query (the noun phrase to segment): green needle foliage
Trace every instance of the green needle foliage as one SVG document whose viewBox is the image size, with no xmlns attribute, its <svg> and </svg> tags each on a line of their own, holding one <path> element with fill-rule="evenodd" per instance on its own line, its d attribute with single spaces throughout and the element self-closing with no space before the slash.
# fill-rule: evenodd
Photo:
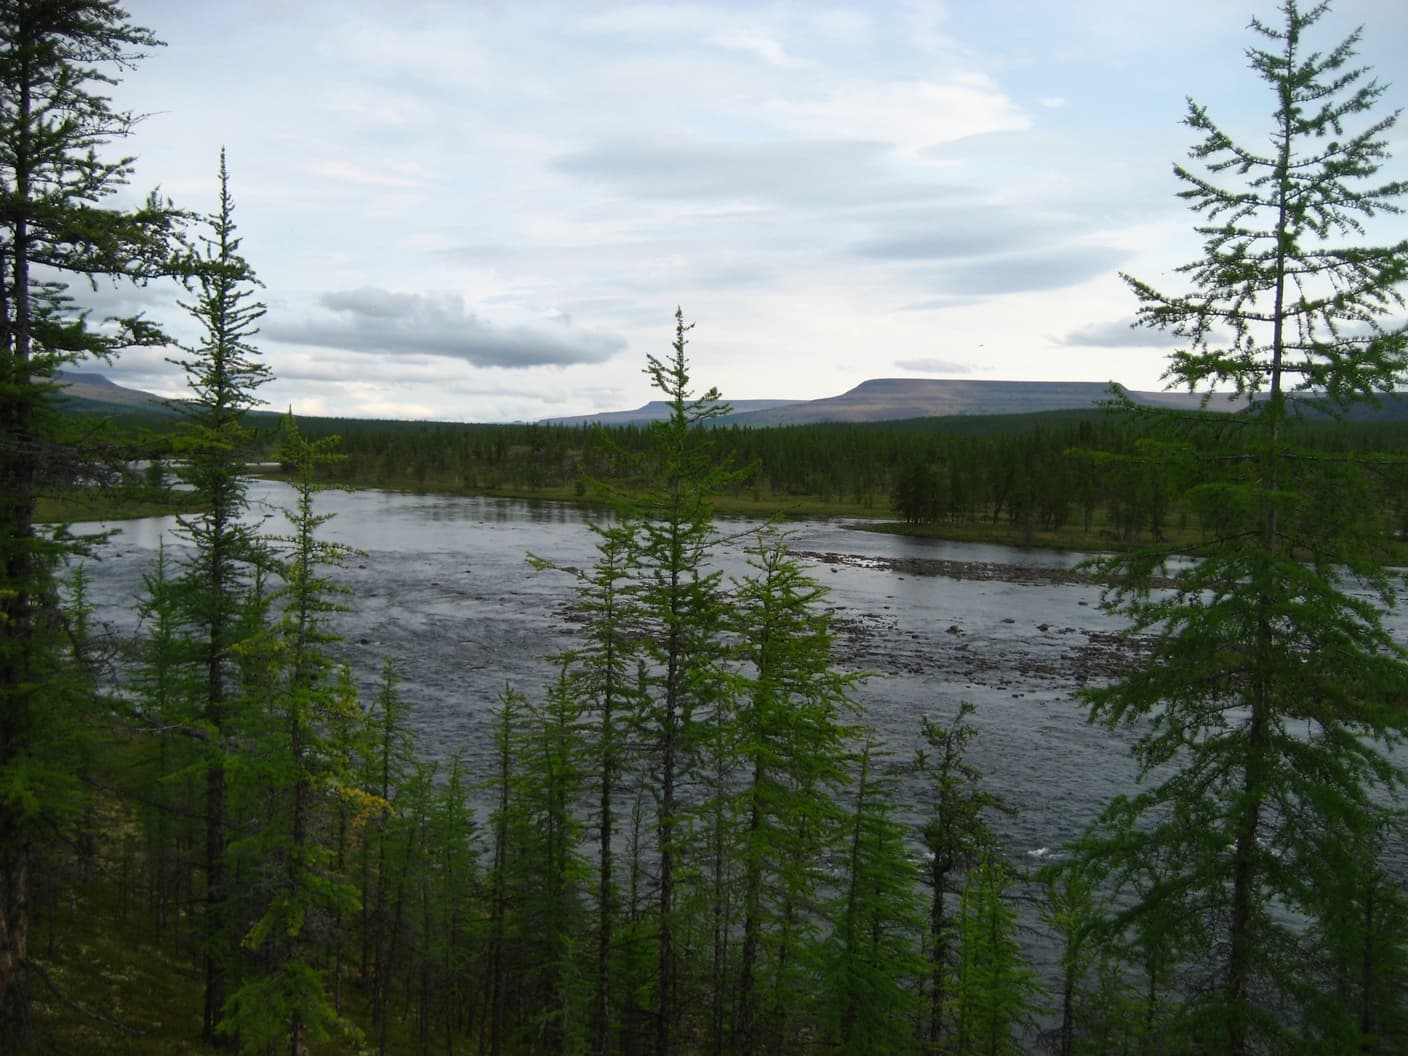
<svg viewBox="0 0 1408 1056">
<path fill-rule="evenodd" d="M 833 930 L 829 940 L 822 989 L 821 1018 L 831 1050 L 851 1055 L 919 1052 L 920 984 L 927 971 L 920 945 L 923 915 L 917 874 L 905 845 L 903 826 L 894 818 L 896 803 L 892 777 L 884 773 L 877 760 L 881 752 L 869 738 L 861 751 L 855 780 L 854 806 L 846 824 L 846 844 L 836 880 L 836 895 L 825 916 Z"/>
<path fill-rule="evenodd" d="M 1374 890 L 1380 832 L 1403 776 L 1391 753 L 1408 728 L 1408 655 L 1384 627 L 1383 613 L 1394 604 L 1393 578 L 1382 562 L 1386 532 L 1374 461 L 1316 453 L 1302 444 L 1297 409 L 1313 398 L 1334 413 L 1394 388 L 1408 365 L 1408 334 L 1402 322 L 1408 243 L 1372 247 L 1363 239 L 1363 219 L 1396 209 L 1408 183 L 1375 181 L 1397 113 L 1373 117 L 1384 88 L 1352 64 L 1357 33 L 1327 51 L 1312 50 L 1308 33 L 1328 10 L 1285 0 L 1277 27 L 1254 21 L 1250 65 L 1275 98 L 1274 122 L 1265 153 L 1238 144 L 1195 102 L 1185 122 L 1203 137 L 1190 153 L 1197 168 L 1175 167 L 1204 239 L 1203 256 L 1181 269 L 1190 289 L 1168 294 L 1130 277 L 1142 324 L 1168 330 L 1185 342 L 1171 359 L 1168 379 L 1191 390 L 1214 384 L 1251 398 L 1246 411 L 1217 428 L 1200 421 L 1169 428 L 1145 452 L 1185 486 L 1207 529 L 1188 562 L 1170 566 L 1167 547 L 1103 563 L 1115 583 L 1106 600 L 1153 642 L 1148 660 L 1133 675 L 1086 695 L 1096 722 L 1138 724 L 1135 752 L 1148 785 L 1112 803 L 1083 850 L 1128 899 L 1119 920 L 1128 948 L 1155 952 L 1179 1002 L 1164 1030 L 1172 1044 L 1234 1054 L 1287 1051 L 1314 1043 L 1336 1052 L 1390 1044 L 1339 1017 L 1323 1017 L 1304 992 L 1331 954 L 1314 936 L 1347 902 Z M 1176 579 L 1172 590 L 1152 590 L 1152 576 L 1168 572 Z M 1394 961 L 1365 942 L 1362 957 Z"/>
<path fill-rule="evenodd" d="M 1023 1050 L 1022 1036 L 1031 1027 L 1038 989 L 1033 971 L 1027 964 L 1017 938 L 1017 911 L 1003 898 L 1012 879 L 1005 865 L 989 857 L 968 873 L 956 918 L 961 950 L 954 974 L 954 1026 L 951 1050 L 958 1056 L 1020 1056 Z"/>
<path fill-rule="evenodd" d="M 111 0 L 6 0 L 0 7 L 0 817 L 0 1049 L 9 1050 L 28 1032 L 30 1005 L 30 881 L 34 855 L 71 818 L 77 792 L 72 760 L 62 746 L 72 738 L 71 696 L 49 690 L 63 681 L 63 633 L 55 584 L 57 565 L 81 545 L 69 536 L 35 533 L 35 506 L 41 495 L 84 475 L 91 460 L 63 436 L 63 420 L 55 411 L 54 372 L 65 364 L 88 357 L 107 358 L 132 345 L 157 343 L 159 334 L 138 316 L 92 328 L 70 292 L 70 282 L 110 278 L 143 279 L 172 270 L 168 241 L 180 216 L 153 197 L 136 210 L 115 209 L 110 200 L 127 183 L 132 159 L 104 160 L 103 148 L 130 132 L 135 117 L 112 106 L 106 90 L 157 41 Z"/>
<path fill-rule="evenodd" d="M 724 706 L 721 573 L 707 564 L 721 541 L 713 520 L 713 499 L 734 474 L 717 463 L 706 423 L 728 411 L 714 388 L 697 398 L 693 390 L 686 350 L 689 327 L 677 308 L 673 353 L 664 359 L 648 355 L 646 374 L 671 407 L 669 418 L 651 425 L 652 442 L 644 465 L 649 490 L 635 504 L 636 585 L 645 665 L 644 694 L 637 720 L 644 765 L 650 769 L 655 810 L 655 850 L 658 855 L 656 934 L 658 967 L 654 1051 L 662 1055 L 675 1050 L 683 1020 L 680 952 L 677 948 L 679 881 L 687 863 L 685 778 L 693 771 L 695 746 L 708 740 L 707 724 L 721 719 Z"/>
<path fill-rule="evenodd" d="M 989 813 L 1009 810 L 996 795 L 980 787 L 981 773 L 967 760 L 968 748 L 978 731 L 967 721 L 975 706 L 964 700 L 952 722 L 945 726 L 926 716 L 920 721 L 924 745 L 907 769 L 926 778 L 925 818 L 920 833 L 928 858 L 923 878 L 930 888 L 928 947 L 930 965 L 927 1052 L 943 1052 L 946 1039 L 953 1033 L 951 1020 L 964 1013 L 951 1008 L 954 964 L 965 953 L 956 915 L 950 912 L 949 895 L 962 895 L 968 871 L 994 855 L 998 841 L 988 822 Z"/>
<path fill-rule="evenodd" d="M 204 1039 L 215 1041 L 230 986 L 239 940 L 228 875 L 227 758 L 247 700 L 241 656 L 242 644 L 263 631 L 260 574 L 269 564 L 267 547 L 247 518 L 245 465 L 252 433 L 245 416 L 261 402 L 255 392 L 271 375 L 251 343 L 265 307 L 253 298 L 258 279 L 242 255 L 233 216 L 234 207 L 223 150 L 220 158 L 218 207 L 207 219 L 201 248 L 189 257 L 193 300 L 182 305 L 201 328 L 200 341 L 173 362 L 184 370 L 192 397 L 183 407 L 184 421 L 176 443 L 188 482 L 203 506 L 200 514 L 179 519 L 178 534 L 191 545 L 191 557 L 182 577 L 182 603 L 200 683 L 188 721 L 200 731 L 205 749 L 204 947 L 205 959 Z"/>
<path fill-rule="evenodd" d="M 848 780 L 854 730 L 848 723 L 857 707 L 851 695 L 858 678 L 835 670 L 830 614 L 824 608 L 825 591 L 805 574 L 778 533 L 768 530 L 750 550 L 750 573 L 735 588 L 729 629 L 738 639 L 744 665 L 737 683 L 733 753 L 741 789 L 732 795 L 738 830 L 729 840 L 741 862 L 737 879 L 739 960 L 734 1034 L 738 1053 L 778 1051 L 795 1040 L 790 1032 L 814 987 L 822 962 L 820 930 L 804 909 L 819 902 L 827 883 L 826 857 L 843 845 L 846 810 L 840 800 Z"/>
<path fill-rule="evenodd" d="M 335 739 L 350 734 L 361 711 L 350 681 L 328 651 L 338 639 L 326 626 L 331 615 L 344 609 L 337 599 L 344 591 L 321 570 L 339 565 L 352 550 L 321 538 L 318 531 L 332 516 L 316 512 L 315 466 L 333 457 L 334 438 L 305 441 L 290 415 L 286 420 L 282 460 L 296 469 L 296 507 L 285 512 L 293 535 L 269 540 L 290 548 L 279 572 L 284 584 L 272 600 L 282 613 L 260 653 L 269 665 L 268 698 L 251 710 L 243 733 L 249 745 L 231 772 L 257 789 L 255 813 L 244 836 L 229 848 L 243 876 L 260 878 L 254 885 L 254 922 L 241 937 L 241 946 L 252 955 L 252 966 L 225 1005 L 219 1027 L 252 1053 L 274 1046 L 297 1056 L 307 1051 L 307 1044 L 334 1035 L 358 1036 L 335 1008 L 323 965 L 335 943 L 330 929 L 357 909 L 356 888 L 336 868 L 335 826 L 329 824 L 352 782 L 349 746 Z"/>
</svg>

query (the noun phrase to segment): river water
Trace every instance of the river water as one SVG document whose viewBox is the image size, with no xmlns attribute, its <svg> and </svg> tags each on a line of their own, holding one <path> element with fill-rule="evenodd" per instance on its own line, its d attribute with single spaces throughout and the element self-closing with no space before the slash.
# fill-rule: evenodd
<svg viewBox="0 0 1408 1056">
<path fill-rule="evenodd" d="M 993 819 L 1013 863 L 1032 862 L 1080 833 L 1112 794 L 1129 788 L 1135 774 L 1126 749 L 1131 733 L 1089 726 L 1076 695 L 1081 685 L 1104 678 L 1120 659 L 1119 622 L 1098 608 L 1098 588 L 1064 576 L 1084 555 L 907 538 L 858 530 L 841 521 L 816 520 L 793 525 L 788 544 L 827 594 L 836 618 L 839 667 L 873 674 L 856 693 L 865 719 L 898 760 L 908 759 L 917 743 L 921 714 L 947 723 L 965 699 L 976 705 L 971 761 L 1017 813 Z M 537 700 L 555 672 L 545 656 L 573 644 L 572 624 L 564 617 L 574 586 L 568 574 L 529 567 L 530 551 L 564 565 L 589 566 L 596 552 L 584 511 L 564 504 L 362 491 L 321 493 L 318 509 L 335 516 L 322 529 L 327 537 L 360 550 L 333 577 L 347 588 L 350 611 L 335 620 L 357 680 L 372 697 L 383 658 L 394 659 L 422 751 L 436 756 L 460 750 L 487 775 L 491 709 L 506 684 Z M 161 540 L 175 545 L 173 517 L 124 521 L 88 564 L 98 622 L 120 636 L 136 630 L 134 603 Z M 288 530 L 281 510 L 292 504 L 292 491 L 277 482 L 251 484 L 251 517 L 275 534 Z M 718 559 L 727 576 L 743 575 L 755 521 L 721 521 L 723 531 L 738 538 Z"/>
</svg>

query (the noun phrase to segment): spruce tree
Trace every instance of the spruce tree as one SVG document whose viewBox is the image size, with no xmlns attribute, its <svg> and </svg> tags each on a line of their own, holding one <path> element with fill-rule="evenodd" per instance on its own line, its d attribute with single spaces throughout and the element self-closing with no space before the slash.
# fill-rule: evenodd
<svg viewBox="0 0 1408 1056">
<path fill-rule="evenodd" d="M 131 345 L 158 341 L 156 331 L 139 317 L 113 321 L 108 327 L 92 327 L 70 292 L 71 281 L 118 277 L 142 279 L 170 270 L 167 240 L 178 217 L 154 197 L 135 211 L 114 208 L 109 199 L 124 186 L 132 168 L 130 158 L 104 159 L 103 149 L 129 132 L 135 117 L 113 107 L 106 93 L 120 74 L 158 43 L 149 31 L 133 25 L 113 0 L 6 0 L 0 7 L 0 338 L 0 573 L 0 921 L 0 1048 L 7 1048 L 26 1031 L 29 1012 L 30 869 L 36 846 L 54 832 L 75 791 L 68 761 L 49 752 L 67 702 L 49 698 L 48 687 L 60 670 L 55 566 L 75 541 L 35 533 L 35 502 L 54 480 L 84 461 L 81 452 L 64 443 L 55 406 L 54 371 L 84 357 L 106 358 Z"/>
<path fill-rule="evenodd" d="M 1377 179 L 1397 113 L 1373 116 L 1385 89 L 1352 64 L 1358 32 L 1324 52 L 1311 47 L 1310 32 L 1329 9 L 1284 0 L 1276 26 L 1254 20 L 1249 63 L 1275 100 L 1268 149 L 1240 145 L 1201 105 L 1190 102 L 1186 122 L 1201 138 L 1176 172 L 1203 239 L 1203 255 L 1180 269 L 1187 290 L 1169 293 L 1129 276 L 1142 324 L 1168 330 L 1181 341 L 1166 376 L 1191 391 L 1220 386 L 1249 401 L 1236 418 L 1175 420 L 1147 451 L 1196 482 L 1184 496 L 1205 530 L 1186 563 L 1169 564 L 1169 548 L 1152 548 L 1104 563 L 1115 584 L 1106 599 L 1154 643 L 1146 662 L 1125 678 L 1086 695 L 1099 722 L 1140 724 L 1135 754 L 1150 785 L 1113 803 L 1083 849 L 1089 860 L 1128 892 L 1127 931 L 1180 958 L 1178 988 L 1185 1000 L 1169 1040 L 1233 1054 L 1288 1051 L 1324 1029 L 1304 1000 L 1299 980 L 1325 957 L 1309 936 L 1378 871 L 1371 839 L 1403 774 L 1388 750 L 1408 729 L 1408 655 L 1383 624 L 1394 590 L 1385 559 L 1384 498 L 1366 461 L 1328 457 L 1305 444 L 1300 417 L 1312 403 L 1331 415 L 1395 388 L 1408 364 L 1408 333 L 1402 318 L 1408 242 L 1372 246 L 1365 234 L 1365 220 L 1392 211 L 1408 183 Z M 1155 592 L 1157 575 L 1172 575 L 1174 589 Z"/>
</svg>

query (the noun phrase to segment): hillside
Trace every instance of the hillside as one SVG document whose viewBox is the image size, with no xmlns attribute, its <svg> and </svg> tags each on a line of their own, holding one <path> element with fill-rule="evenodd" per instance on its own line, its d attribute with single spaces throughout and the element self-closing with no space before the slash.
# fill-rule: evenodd
<svg viewBox="0 0 1408 1056">
<path fill-rule="evenodd" d="M 662 401 L 652 401 L 640 407 L 632 410 L 553 418 L 544 420 L 543 424 L 575 426 L 573 425 L 596 424 L 614 426 L 641 425 L 666 419 L 670 413 L 670 405 Z M 775 399 L 729 400 L 725 401 L 733 409 L 727 420 L 733 421 L 750 414 L 772 411 L 785 412 L 786 408 L 805 403 L 806 401 Z"/>
<path fill-rule="evenodd" d="M 1044 382 L 886 378 L 867 380 L 841 395 L 813 400 L 729 400 L 734 412 L 721 421 L 756 427 L 834 422 L 868 422 L 962 415 L 1004 415 L 1090 408 L 1111 397 L 1108 384 L 1093 382 Z M 552 424 L 579 424 L 590 422 L 608 425 L 634 425 L 660 419 L 666 412 L 665 405 L 655 401 L 634 410 L 547 420 Z M 1188 408 L 1198 407 L 1198 398 L 1182 393 L 1131 392 L 1131 397 L 1141 404 Z M 1235 409 L 1225 402 L 1215 409 Z"/>
<path fill-rule="evenodd" d="M 946 417 L 1008 416 L 1092 408 L 1111 398 L 1110 388 L 1106 383 L 883 378 L 869 380 L 838 396 L 812 400 L 761 399 L 728 400 L 733 412 L 718 422 L 759 427 L 808 424 L 881 422 Z M 72 411 L 123 415 L 137 412 L 171 414 L 171 406 L 158 396 L 120 386 L 100 374 L 60 371 L 57 377 Z M 540 424 L 567 425 L 601 424 L 612 426 L 642 425 L 665 418 L 669 407 L 658 400 L 635 409 L 546 419 Z M 1348 416 L 1354 420 L 1400 420 L 1408 418 L 1408 394 L 1396 393 L 1384 398 L 1382 408 L 1360 405 Z M 1200 406 L 1200 397 L 1182 392 L 1128 391 L 1128 396 L 1139 405 L 1192 410 Z M 1233 412 L 1244 404 L 1220 398 L 1209 402 L 1209 410 Z"/>
<path fill-rule="evenodd" d="M 1111 397 L 1108 384 L 1089 382 L 1042 382 L 888 378 L 869 380 L 838 396 L 735 415 L 729 420 L 749 426 L 877 421 L 964 415 L 1001 415 L 1090 408 Z M 1182 394 L 1156 393 L 1130 393 L 1140 403 L 1193 408 L 1198 405 L 1197 398 Z"/>
<path fill-rule="evenodd" d="M 170 413 L 168 402 L 152 394 L 119 385 L 101 374 L 86 372 L 58 371 L 55 378 L 63 392 L 67 409 L 99 413 L 142 412 Z"/>
</svg>

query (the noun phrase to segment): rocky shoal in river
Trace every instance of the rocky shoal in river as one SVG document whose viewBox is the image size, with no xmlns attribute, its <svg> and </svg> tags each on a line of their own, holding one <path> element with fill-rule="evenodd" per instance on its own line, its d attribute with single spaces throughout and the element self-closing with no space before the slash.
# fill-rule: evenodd
<svg viewBox="0 0 1408 1056">
<path fill-rule="evenodd" d="M 834 552 L 798 551 L 793 556 L 826 564 L 875 569 L 922 576 L 946 577 L 961 580 L 986 580 L 1035 585 L 1058 584 L 1092 585 L 1109 581 L 1082 567 L 1072 568 L 979 561 L 920 558 L 898 558 L 874 557 Z M 1156 589 L 1172 587 L 1174 580 L 1155 576 L 1148 585 Z"/>
<path fill-rule="evenodd" d="M 884 614 L 835 613 L 841 653 L 847 661 L 879 674 L 925 675 L 1000 689 L 1017 689 L 1038 682 L 1082 685 L 1103 683 L 1128 671 L 1146 653 L 1148 642 L 1132 635 L 1043 622 L 1032 627 L 1044 648 L 1030 648 L 1016 642 L 972 641 L 956 623 L 932 638 L 900 631 L 895 620 Z M 1037 585 L 1098 585 L 1102 580 L 1087 569 L 964 560 L 873 557 L 835 552 L 797 551 L 794 556 L 819 563 L 887 571 L 899 574 Z M 1159 579 L 1152 586 L 1167 587 L 1171 582 Z"/>
</svg>

